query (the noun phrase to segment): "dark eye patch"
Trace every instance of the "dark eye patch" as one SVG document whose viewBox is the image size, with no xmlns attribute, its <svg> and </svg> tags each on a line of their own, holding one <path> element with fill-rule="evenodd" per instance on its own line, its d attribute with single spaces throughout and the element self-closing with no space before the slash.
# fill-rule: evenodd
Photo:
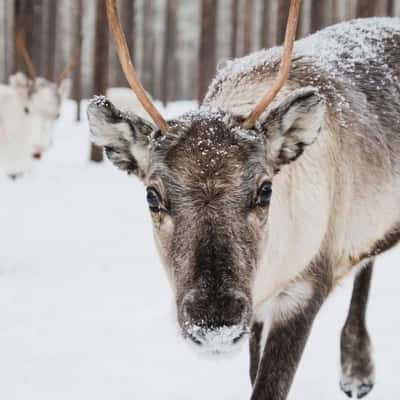
<svg viewBox="0 0 400 400">
<path fill-rule="evenodd" d="M 147 193 L 146 197 L 149 208 L 152 212 L 160 212 L 161 210 L 161 202 L 160 197 L 157 191 L 152 187 L 148 187 L 147 189 Z"/>
<path fill-rule="evenodd" d="M 256 205 L 263 208 L 268 206 L 270 202 L 272 194 L 272 187 L 271 182 L 266 181 L 261 184 L 261 185 L 258 190 L 257 194 Z"/>
</svg>

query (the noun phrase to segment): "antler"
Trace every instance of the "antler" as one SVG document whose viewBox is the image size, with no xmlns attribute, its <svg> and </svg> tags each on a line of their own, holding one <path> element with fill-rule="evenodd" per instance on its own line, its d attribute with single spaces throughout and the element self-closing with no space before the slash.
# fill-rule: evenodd
<svg viewBox="0 0 400 400">
<path fill-rule="evenodd" d="M 292 0 L 291 2 L 288 19 L 285 36 L 283 54 L 276 82 L 259 102 L 244 122 L 243 127 L 247 129 L 252 128 L 257 120 L 263 112 L 273 100 L 288 78 L 290 72 L 292 53 L 296 32 L 300 8 L 301 0 Z"/>
<path fill-rule="evenodd" d="M 32 60 L 29 54 L 26 44 L 26 40 L 24 32 L 21 30 L 16 33 L 15 39 L 15 43 L 16 47 L 21 53 L 25 63 L 27 67 L 28 73 L 30 77 L 33 82 L 36 80 L 36 70 Z"/>
<path fill-rule="evenodd" d="M 58 87 L 60 86 L 63 80 L 69 76 L 71 72 L 75 69 L 78 64 L 80 60 L 81 52 L 81 48 L 77 47 L 73 55 L 71 60 L 65 67 L 59 76 L 56 83 Z"/>
<path fill-rule="evenodd" d="M 137 97 L 145 109 L 159 128 L 164 134 L 168 129 L 168 125 L 146 94 L 145 91 L 138 78 L 130 56 L 126 40 L 118 15 L 116 4 L 116 0 L 107 0 L 106 7 L 107 5 L 107 11 L 108 23 L 116 45 L 120 62 L 126 78 Z"/>
</svg>

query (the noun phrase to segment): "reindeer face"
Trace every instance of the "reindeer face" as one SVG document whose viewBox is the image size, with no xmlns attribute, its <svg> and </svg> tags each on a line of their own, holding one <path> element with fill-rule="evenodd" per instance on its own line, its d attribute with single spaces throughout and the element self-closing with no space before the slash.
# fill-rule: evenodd
<svg viewBox="0 0 400 400">
<path fill-rule="evenodd" d="M 34 158 L 40 158 L 40 156 L 48 150 L 52 143 L 52 137 L 54 125 L 59 116 L 62 102 L 66 96 L 69 84 L 68 80 L 63 81 L 58 88 L 56 84 L 39 77 L 36 81 L 27 105 L 28 113 L 27 117 L 30 118 L 32 126 L 33 154 Z"/>
<path fill-rule="evenodd" d="M 175 292 L 178 320 L 184 336 L 194 343 L 214 353 L 229 351 L 248 332 L 252 317 L 252 283 L 254 274 L 268 235 L 268 216 L 270 200 L 273 195 L 273 178 L 282 165 L 294 160 L 302 153 L 304 147 L 314 141 L 322 121 L 323 104 L 314 89 L 300 89 L 269 113 L 254 129 L 248 130 L 241 127 L 242 119 L 222 112 L 201 111 L 186 115 L 175 121 L 170 121 L 168 134 L 161 136 L 146 120 L 122 113 L 104 98 L 94 100 L 89 107 L 88 114 L 91 130 L 96 143 L 104 146 L 109 159 L 120 168 L 139 176 L 147 186 L 147 200 L 152 218 L 156 243 Z"/>
<path fill-rule="evenodd" d="M 50 147 L 52 140 L 52 135 L 53 125 L 59 116 L 62 101 L 67 93 L 69 84 L 68 80 L 63 81 L 59 87 L 54 83 L 42 78 L 38 78 L 33 82 L 21 73 L 19 73 L 10 78 L 10 83 L 15 89 L 20 105 L 21 118 L 27 123 L 25 125 L 29 127 L 29 138 L 31 145 L 31 156 L 38 159 Z"/>
</svg>

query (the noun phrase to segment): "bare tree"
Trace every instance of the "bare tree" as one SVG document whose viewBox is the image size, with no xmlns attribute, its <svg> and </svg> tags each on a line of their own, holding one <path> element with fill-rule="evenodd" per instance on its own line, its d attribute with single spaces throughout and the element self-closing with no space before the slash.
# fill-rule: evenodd
<svg viewBox="0 0 400 400">
<path fill-rule="evenodd" d="M 79 51 L 79 59 L 75 70 L 73 76 L 73 99 L 76 101 L 77 109 L 76 117 L 77 121 L 81 121 L 81 106 L 82 92 L 81 69 L 81 64 L 82 60 L 81 56 L 83 38 L 82 33 L 82 0 L 76 0 L 74 11 L 74 22 L 75 20 L 74 28 L 74 38 L 73 42 L 75 47 L 74 51 Z"/>
<path fill-rule="evenodd" d="M 14 13 L 14 4 L 6 1 L 2 3 L 2 19 L 0 24 L 1 28 L 0 40 L 1 44 L 2 52 L 0 56 L 1 63 L 0 68 L 0 76 L 2 76 L 2 81 L 6 82 L 14 67 L 13 56 L 13 33 L 14 25 L 13 27 Z"/>
<path fill-rule="evenodd" d="M 106 11 L 106 4 L 105 0 L 97 0 L 96 5 L 95 38 L 94 74 L 94 85 L 93 85 L 95 94 L 105 94 L 108 86 L 108 62 L 109 42 L 107 22 Z M 91 149 L 90 160 L 96 162 L 101 162 L 103 159 L 103 152 L 102 148 L 92 144 Z"/>
<path fill-rule="evenodd" d="M 278 9 L 277 22 L 276 43 L 278 45 L 282 45 L 284 41 L 286 29 L 289 10 L 291 0 L 280 0 L 279 2 Z"/>
<path fill-rule="evenodd" d="M 387 0 L 387 5 L 386 14 L 389 16 L 394 16 L 395 14 L 395 0 Z"/>
<path fill-rule="evenodd" d="M 44 51 L 43 58 L 45 65 L 44 70 L 44 74 L 47 79 L 52 80 L 56 79 L 55 72 L 56 45 L 57 31 L 57 6 L 56 1 L 48 0 L 46 6 L 48 18 L 45 24 L 44 31 L 45 31 L 46 41 L 47 41 L 44 47 Z"/>
<path fill-rule="evenodd" d="M 155 35 L 153 22 L 154 20 L 154 0 L 146 0 L 143 5 L 143 9 L 142 26 L 143 26 L 142 35 L 142 81 L 145 88 L 147 90 L 154 96 L 155 84 L 155 71 L 154 67 L 155 59 Z"/>
<path fill-rule="evenodd" d="M 135 0 L 119 0 L 119 5 L 121 22 L 124 30 L 127 42 L 133 61 L 135 58 L 135 48 L 134 43 L 135 25 L 134 21 L 135 7 Z M 126 79 L 120 66 L 119 61 L 116 66 L 115 86 L 128 86 Z"/>
<path fill-rule="evenodd" d="M 177 40 L 176 36 L 177 34 L 177 0 L 167 0 L 166 14 L 164 42 L 163 64 L 162 71 L 162 77 L 161 88 L 162 86 L 161 98 L 164 104 L 171 100 L 177 99 L 179 74 L 178 67 L 176 46 Z"/>
<path fill-rule="evenodd" d="M 331 0 L 330 15 L 330 19 L 329 23 L 332 24 L 334 24 L 338 22 L 339 20 L 339 1 L 341 0 Z"/>
<path fill-rule="evenodd" d="M 310 32 L 313 33 L 319 30 L 325 26 L 326 24 L 325 17 L 327 13 L 326 11 L 326 7 L 329 6 L 329 1 L 312 0 L 311 7 L 311 15 L 310 28 Z"/>
<path fill-rule="evenodd" d="M 377 0 L 373 1 L 369 0 L 358 0 L 357 4 L 356 15 L 361 18 L 373 16 L 382 16 L 386 15 L 387 11 L 387 4 L 386 0 Z"/>
<path fill-rule="evenodd" d="M 253 27 L 253 21 L 254 1 L 252 0 L 245 0 L 245 5 L 244 28 L 244 36 L 243 49 L 243 53 L 246 54 L 250 53 L 252 49 Z"/>
<path fill-rule="evenodd" d="M 217 12 L 218 0 L 202 0 L 201 5 L 201 28 L 199 54 L 199 77 L 198 100 L 202 101 L 207 90 L 210 81 L 215 71 L 216 65 L 216 30 Z"/>
<path fill-rule="evenodd" d="M 272 46 L 273 42 L 270 35 L 271 30 L 269 25 L 270 25 L 271 2 L 270 0 L 263 0 L 262 3 L 261 20 L 260 39 L 260 43 L 263 48 L 267 48 Z"/>
<path fill-rule="evenodd" d="M 231 22 L 232 26 L 231 33 L 231 47 L 230 54 L 232 58 L 233 58 L 237 57 L 238 51 L 237 52 L 238 36 L 238 22 L 239 4 L 239 0 L 232 0 L 232 7 Z"/>
</svg>

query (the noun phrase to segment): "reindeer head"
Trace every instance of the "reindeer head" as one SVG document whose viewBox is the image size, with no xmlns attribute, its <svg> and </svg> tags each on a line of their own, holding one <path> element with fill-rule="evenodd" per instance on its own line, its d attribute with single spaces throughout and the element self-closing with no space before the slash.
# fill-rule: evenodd
<svg viewBox="0 0 400 400">
<path fill-rule="evenodd" d="M 60 110 L 62 102 L 67 95 L 69 90 L 70 82 L 68 79 L 62 81 L 59 85 L 40 77 L 33 80 L 20 72 L 8 78 L 10 85 L 14 90 L 19 103 L 19 112 L 23 121 L 26 122 L 25 126 L 29 128 L 29 140 L 32 146 L 31 155 L 34 158 L 39 158 L 50 147 L 52 136 L 53 126 L 60 114 Z"/>
<path fill-rule="evenodd" d="M 244 127 L 244 116 L 203 108 L 166 123 L 154 108 L 147 110 L 157 122 L 158 128 L 140 117 L 122 112 L 104 97 L 95 98 L 88 107 L 88 115 L 93 141 L 104 148 L 109 159 L 120 169 L 138 176 L 147 187 L 147 200 L 153 223 L 155 240 L 175 294 L 178 321 L 184 336 L 192 342 L 212 352 L 227 352 L 248 332 L 253 313 L 252 296 L 253 278 L 268 236 L 268 218 L 270 202 L 273 198 L 273 178 L 283 166 L 297 159 L 308 145 L 315 141 L 322 123 L 324 106 L 317 91 L 312 88 L 302 88 L 295 91 L 259 119 L 254 126 Z"/>
<path fill-rule="evenodd" d="M 71 83 L 67 76 L 75 66 L 79 57 L 79 53 L 75 53 L 71 61 L 63 70 L 56 82 L 52 82 L 44 78 L 36 76 L 36 70 L 26 46 L 25 36 L 23 32 L 18 32 L 16 36 L 16 47 L 22 55 L 28 70 L 29 77 L 20 72 L 10 77 L 9 82 L 14 91 L 19 102 L 21 117 L 29 129 L 29 138 L 32 148 L 32 152 L 31 156 L 34 158 L 40 158 L 43 153 L 47 151 L 51 144 L 52 140 L 52 129 L 55 122 L 59 118 L 62 101 L 68 96 Z"/>
<path fill-rule="evenodd" d="M 293 161 L 302 154 L 304 147 L 314 142 L 322 122 L 324 107 L 315 89 L 307 88 L 295 91 L 250 129 L 242 128 L 243 117 L 219 111 L 201 110 L 168 122 L 168 131 L 164 136 L 152 124 L 137 116 L 122 113 L 104 98 L 96 98 L 89 107 L 88 114 L 94 143 L 104 146 L 108 158 L 119 168 L 138 176 L 147 187 L 147 200 L 153 222 L 155 239 L 175 292 L 179 323 L 185 336 L 200 345 L 228 347 L 235 343 L 247 332 L 252 316 L 252 279 L 268 235 L 268 213 L 273 190 L 273 178 L 282 166 Z"/>
</svg>

